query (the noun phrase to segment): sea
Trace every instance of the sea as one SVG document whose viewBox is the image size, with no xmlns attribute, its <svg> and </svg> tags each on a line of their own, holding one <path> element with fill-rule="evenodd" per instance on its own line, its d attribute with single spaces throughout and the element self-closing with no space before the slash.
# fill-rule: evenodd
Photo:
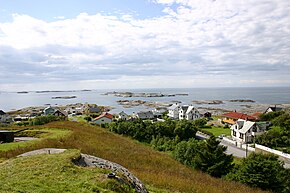
<svg viewBox="0 0 290 193">
<path fill-rule="evenodd" d="M 242 99 L 253 100 L 257 104 L 269 104 L 273 105 L 278 104 L 290 104 L 290 87 L 256 87 L 246 88 L 176 88 L 132 89 L 119 89 L 111 90 L 113 89 L 101 90 L 77 90 L 73 91 L 49 92 L 38 92 L 34 91 L 22 92 L 10 92 L 0 91 L 0 110 L 4 110 L 5 112 L 33 106 L 46 106 L 50 105 L 52 106 L 82 103 L 97 104 L 103 106 L 108 106 L 113 107 L 110 113 L 117 113 L 121 111 L 124 111 L 129 114 L 140 111 L 152 110 L 153 109 L 143 105 L 130 108 L 125 108 L 117 103 L 118 100 L 142 100 L 152 102 L 159 102 L 174 103 L 174 101 L 179 101 L 183 104 L 190 104 L 194 101 L 199 100 L 220 100 L 225 101 L 223 104 L 217 105 L 205 105 L 208 107 L 232 109 L 237 109 L 241 108 L 241 103 L 231 103 L 226 101 L 230 100 Z M 112 95 L 103 95 L 105 93 L 114 91 L 119 92 L 148 93 L 177 94 L 188 94 L 187 96 L 179 95 L 168 97 L 119 97 Z M 53 97 L 62 97 L 65 96 L 75 96 L 75 98 L 67 99 L 53 99 Z M 199 106 L 206 106 L 204 105 L 196 105 Z"/>
</svg>

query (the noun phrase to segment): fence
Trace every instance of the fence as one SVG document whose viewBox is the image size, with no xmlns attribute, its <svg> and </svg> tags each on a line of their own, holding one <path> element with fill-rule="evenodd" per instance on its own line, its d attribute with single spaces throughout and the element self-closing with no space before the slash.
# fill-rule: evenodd
<svg viewBox="0 0 290 193">
<path fill-rule="evenodd" d="M 290 162 L 290 154 L 285 153 L 277 150 L 272 149 L 268 147 L 257 144 L 255 146 L 256 150 L 257 149 L 271 153 L 272 153 L 281 157 L 287 160 L 287 162 Z"/>
</svg>

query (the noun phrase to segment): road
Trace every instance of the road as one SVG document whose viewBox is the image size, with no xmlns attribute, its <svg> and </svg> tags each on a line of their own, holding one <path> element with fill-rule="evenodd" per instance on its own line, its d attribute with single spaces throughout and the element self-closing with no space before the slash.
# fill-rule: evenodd
<svg viewBox="0 0 290 193">
<path fill-rule="evenodd" d="M 246 156 L 246 151 L 243 149 L 237 147 L 222 140 L 219 140 L 222 142 L 219 144 L 226 146 L 227 146 L 226 154 L 231 154 L 236 157 L 241 158 L 245 158 Z M 206 139 L 209 137 L 200 133 L 196 133 L 196 136 L 201 139 Z M 290 163 L 285 163 L 284 161 L 284 167 L 286 168 L 290 168 Z"/>
</svg>

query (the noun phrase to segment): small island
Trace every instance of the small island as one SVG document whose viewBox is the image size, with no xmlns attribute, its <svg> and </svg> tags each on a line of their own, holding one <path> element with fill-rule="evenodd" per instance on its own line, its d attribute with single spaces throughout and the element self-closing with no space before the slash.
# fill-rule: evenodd
<svg viewBox="0 0 290 193">
<path fill-rule="evenodd" d="M 109 92 L 102 94 L 105 95 L 112 95 L 118 97 L 167 97 L 184 96 L 188 96 L 188 94 L 186 93 L 170 94 L 165 94 L 160 92 L 160 93 L 155 92 L 153 93 L 149 92 L 151 93 L 147 93 L 143 92 L 141 93 L 125 92 L 120 92 L 112 91 L 114 92 Z"/>
<path fill-rule="evenodd" d="M 69 99 L 78 98 L 75 96 L 58 96 L 54 97 L 50 97 L 53 99 Z"/>
</svg>

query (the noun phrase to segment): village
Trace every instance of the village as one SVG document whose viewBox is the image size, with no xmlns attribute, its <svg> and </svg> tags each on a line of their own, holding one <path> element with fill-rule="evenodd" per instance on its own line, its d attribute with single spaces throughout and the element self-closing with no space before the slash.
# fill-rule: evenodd
<svg viewBox="0 0 290 193">
<path fill-rule="evenodd" d="M 0 110 L 0 147 L 5 153 L 5 148 L 21 150 L 19 143 L 28 147 L 29 143 L 36 145 L 44 141 L 50 141 L 52 137 L 60 144 L 65 140 L 69 139 L 69 133 L 74 131 L 50 128 L 49 130 L 45 129 L 50 123 L 54 125 L 60 124 L 62 129 L 69 125 L 76 125 L 80 131 L 84 128 L 89 129 L 88 136 L 90 140 L 94 141 L 91 135 L 97 129 L 102 132 L 108 132 L 112 135 L 119 134 L 120 137 L 128 137 L 150 147 L 152 151 L 156 150 L 170 154 L 172 158 L 183 164 L 206 173 L 214 177 L 218 177 L 235 175 L 234 165 L 241 167 L 247 167 L 245 164 L 247 160 L 257 159 L 254 157 L 260 155 L 266 165 L 268 156 L 273 156 L 273 162 L 281 163 L 279 172 L 289 171 L 290 166 L 289 139 L 287 130 L 289 119 L 289 109 L 274 105 L 267 108 L 262 112 L 249 113 L 229 111 L 219 114 L 196 107 L 194 103 L 189 105 L 178 103 L 174 103 L 166 107 L 159 107 L 152 110 L 135 112 L 128 114 L 123 110 L 118 113 L 110 113 L 111 108 L 107 106 L 102 106 L 95 104 L 77 103 L 61 106 L 29 107 L 15 111 L 7 112 Z M 143 190 L 148 193 L 143 183 L 125 168 L 118 164 L 98 157 L 94 157 L 82 153 L 86 166 L 104 168 L 123 173 L 134 186 L 136 190 Z M 45 148 L 23 153 L 30 155 L 41 153 L 48 154 L 65 151 L 65 149 L 48 148 L 45 144 Z M 221 165 L 216 168 L 214 174 L 199 166 L 205 165 Z M 107 178 L 120 179 L 114 172 L 107 173 Z M 254 175 L 259 175 L 259 171 L 263 169 L 267 170 L 268 165 L 256 166 L 260 168 L 258 172 L 254 171 Z M 198 160 L 203 154 L 211 157 L 215 161 L 211 162 L 206 158 Z M 68 137 L 64 138 L 58 132 L 65 133 Z M 80 165 L 85 166 L 82 160 Z M 59 134 L 59 139 L 54 137 Z M 93 148 L 92 145 L 85 148 Z"/>
<path fill-rule="evenodd" d="M 166 121 L 163 119 L 182 120 L 194 121 L 198 119 L 204 119 L 208 120 L 207 125 L 216 126 L 223 129 L 224 133 L 220 133 L 218 137 L 240 148 L 246 148 L 245 144 L 254 144 L 257 136 L 261 135 L 267 131 L 271 123 L 266 121 L 260 121 L 260 115 L 272 112 L 278 112 L 284 110 L 282 107 L 270 106 L 263 112 L 257 112 L 250 115 L 235 111 L 226 113 L 216 116 L 212 116 L 212 113 L 203 109 L 199 110 L 192 105 L 182 105 L 178 103 L 173 104 L 168 107 L 163 107 L 155 108 L 154 110 L 137 112 L 130 115 L 123 111 L 122 111 L 117 114 L 112 114 L 108 112 L 110 108 L 103 106 L 99 106 L 95 104 L 84 104 L 79 103 L 56 107 L 51 106 L 43 107 L 32 107 L 26 108 L 16 111 L 6 113 L 0 109 L 0 123 L 3 125 L 11 124 L 22 125 L 28 125 L 28 121 L 38 116 L 45 116 L 52 115 L 60 118 L 64 120 L 77 121 L 83 120 L 98 125 L 108 124 L 116 120 L 131 121 L 136 119 L 149 120 L 153 122 Z M 0 133 L 0 141 L 5 142 L 5 138 L 4 135 L 9 131 L 2 130 Z M 209 129 L 207 129 L 198 131 L 205 135 L 212 134 Z"/>
</svg>

